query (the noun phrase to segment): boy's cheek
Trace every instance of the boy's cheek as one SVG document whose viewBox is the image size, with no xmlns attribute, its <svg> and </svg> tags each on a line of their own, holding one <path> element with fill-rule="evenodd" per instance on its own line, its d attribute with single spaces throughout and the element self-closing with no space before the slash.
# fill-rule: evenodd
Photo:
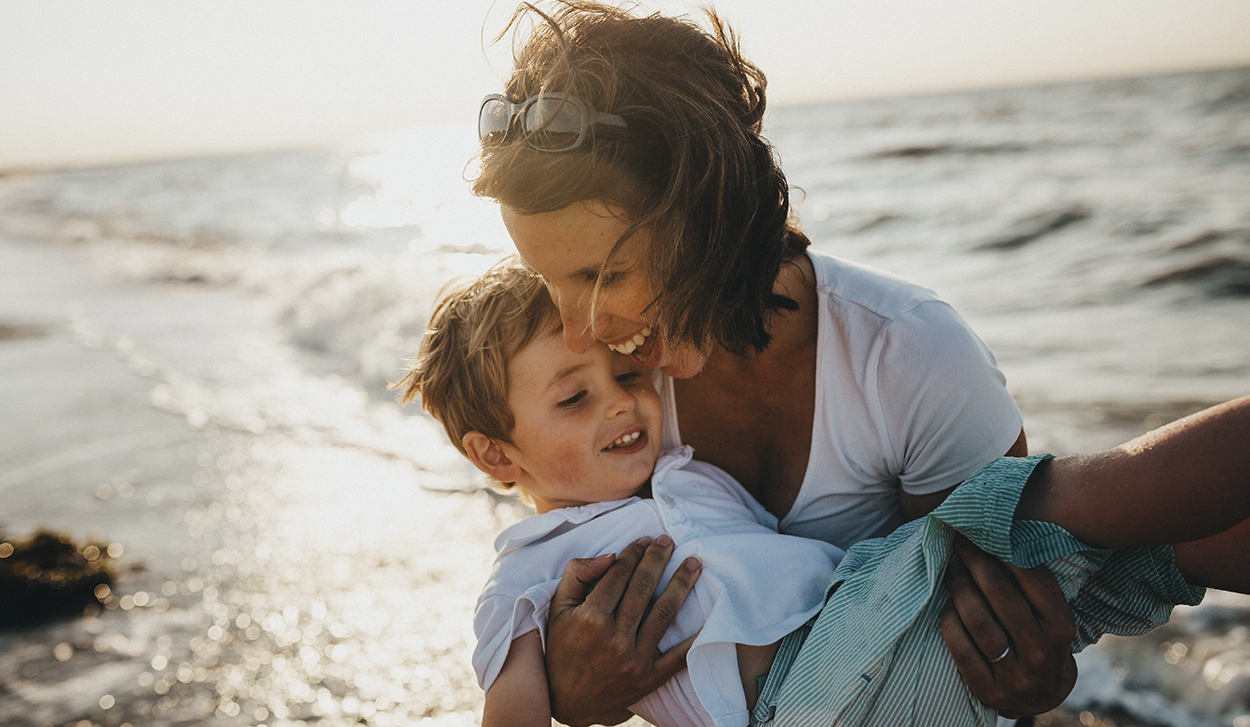
<svg viewBox="0 0 1250 727">
<path fill-rule="evenodd" d="M 548 460 L 552 480 L 564 487 L 571 489 L 576 489 L 582 480 L 591 475 L 584 458 L 586 456 L 573 447 L 557 447 L 550 450 Z"/>
</svg>

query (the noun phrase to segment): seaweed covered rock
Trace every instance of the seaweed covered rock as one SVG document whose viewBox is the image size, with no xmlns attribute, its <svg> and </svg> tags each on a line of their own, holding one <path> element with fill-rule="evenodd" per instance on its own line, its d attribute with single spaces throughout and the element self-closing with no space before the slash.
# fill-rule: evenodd
<svg viewBox="0 0 1250 727">
<path fill-rule="evenodd" d="M 107 597 L 115 575 L 113 560 L 107 553 L 107 548 L 96 542 L 80 545 L 67 535 L 40 530 L 25 540 L 15 540 L 0 536 L 0 629 L 23 627 L 58 618 L 81 615 L 88 606 L 98 605 L 101 596 Z"/>
</svg>

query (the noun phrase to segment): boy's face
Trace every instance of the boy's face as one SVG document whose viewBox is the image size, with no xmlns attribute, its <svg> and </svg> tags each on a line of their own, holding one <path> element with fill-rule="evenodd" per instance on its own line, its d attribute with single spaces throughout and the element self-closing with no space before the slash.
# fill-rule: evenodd
<svg viewBox="0 0 1250 727">
<path fill-rule="evenodd" d="M 661 445 L 662 409 L 659 397 L 643 367 L 597 342 L 584 353 L 574 353 L 566 347 L 558 322 L 513 356 L 509 366 L 509 404 L 515 420 L 511 444 L 499 443 L 508 457 L 521 471 L 515 482 L 533 498 L 539 512 L 632 496 L 649 480 Z"/>
</svg>

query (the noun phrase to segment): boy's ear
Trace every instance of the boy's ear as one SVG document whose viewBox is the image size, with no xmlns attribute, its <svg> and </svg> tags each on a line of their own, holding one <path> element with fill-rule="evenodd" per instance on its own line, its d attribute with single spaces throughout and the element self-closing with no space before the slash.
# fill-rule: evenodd
<svg viewBox="0 0 1250 727">
<path fill-rule="evenodd" d="M 469 459 L 474 465 L 487 474 L 501 482 L 511 484 L 517 481 L 521 473 L 521 467 L 508 457 L 501 444 L 477 431 L 470 431 L 463 436 L 462 443 Z"/>
</svg>

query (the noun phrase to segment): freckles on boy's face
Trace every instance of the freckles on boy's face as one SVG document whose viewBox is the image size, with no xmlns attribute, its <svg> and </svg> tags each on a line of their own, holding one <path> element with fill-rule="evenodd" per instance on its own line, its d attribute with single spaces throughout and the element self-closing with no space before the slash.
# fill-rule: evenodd
<svg viewBox="0 0 1250 727">
<path fill-rule="evenodd" d="M 598 343 L 582 354 L 567 349 L 557 326 L 519 351 L 509 364 L 509 402 L 515 421 L 507 454 L 523 471 L 517 482 L 533 499 L 539 512 L 632 496 L 648 481 L 659 453 L 662 431 L 662 411 L 659 397 L 645 371 L 634 362 Z"/>
</svg>

